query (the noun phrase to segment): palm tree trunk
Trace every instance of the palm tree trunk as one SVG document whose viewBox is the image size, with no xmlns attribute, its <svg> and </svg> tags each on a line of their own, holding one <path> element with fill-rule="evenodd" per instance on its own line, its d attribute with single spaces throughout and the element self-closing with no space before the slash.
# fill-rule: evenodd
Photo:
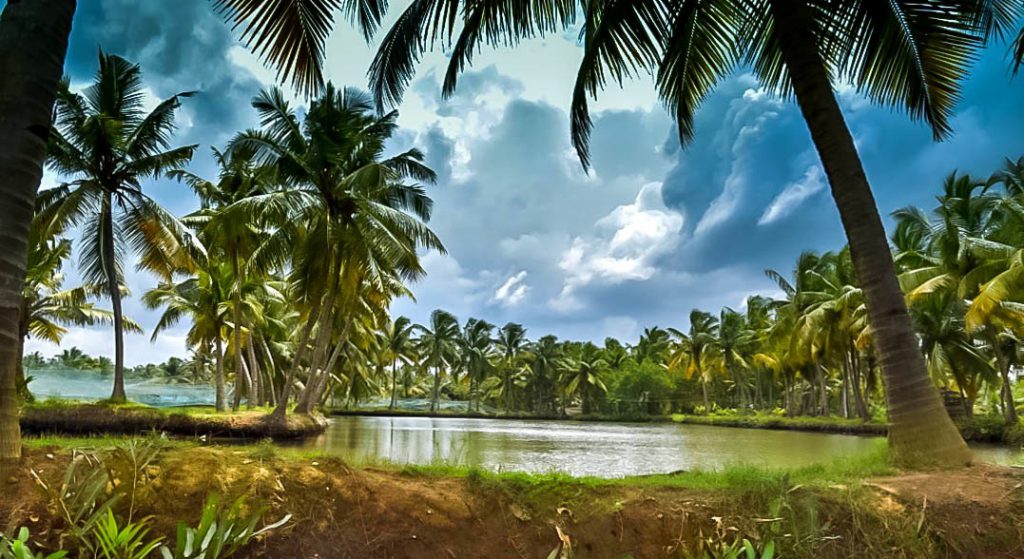
<svg viewBox="0 0 1024 559">
<path fill-rule="evenodd" d="M 54 102 L 63 66 L 76 5 L 75 0 L 35 0 L 30 2 L 8 2 L 0 16 L 0 148 L 0 229 L 0 339 L 0 465 L 16 461 L 21 455 L 19 416 L 19 400 L 16 383 L 17 365 L 17 338 L 27 257 L 28 233 L 34 210 L 35 197 L 41 180 Z"/>
<path fill-rule="evenodd" d="M 111 298 L 113 319 L 115 348 L 113 389 L 110 401 L 121 404 L 127 400 L 124 384 L 124 329 L 122 305 L 120 273 L 117 268 L 113 222 L 113 212 L 111 195 L 108 191 L 104 197 L 101 216 L 103 231 L 102 248 L 104 270 L 108 283 L 107 288 Z"/>
<path fill-rule="evenodd" d="M 703 373 L 698 371 L 700 378 L 701 383 L 704 406 L 704 415 L 707 415 L 711 413 L 711 408 L 708 390 L 707 381 Z"/>
<path fill-rule="evenodd" d="M 232 297 L 233 301 L 232 317 L 233 325 L 233 338 L 235 358 L 235 394 L 234 398 L 233 409 L 237 411 L 240 406 L 242 391 L 251 389 L 251 384 L 246 383 L 242 386 L 240 386 L 242 380 L 249 375 L 243 375 L 244 359 L 241 349 L 241 302 L 240 298 L 241 280 L 239 273 L 238 259 L 236 255 L 232 254 L 232 268 L 234 285 Z"/>
<path fill-rule="evenodd" d="M 858 276 L 865 295 L 870 322 L 880 356 L 890 418 L 889 442 L 897 460 L 908 465 L 930 464 L 956 466 L 970 463 L 971 453 L 940 402 L 938 393 L 928 375 L 897 279 L 884 228 L 854 142 L 832 90 L 831 82 L 815 45 L 811 15 L 806 5 L 782 0 L 770 0 L 770 10 L 775 22 L 781 55 L 792 80 L 795 96 L 823 165 L 845 230 Z"/>
<path fill-rule="evenodd" d="M 255 351 L 255 334 L 251 331 L 248 345 L 246 344 L 249 363 L 250 378 L 251 382 L 247 402 L 249 406 L 258 406 L 262 404 L 262 372 Z"/>
<path fill-rule="evenodd" d="M 1016 425 L 1018 421 L 1018 415 L 1016 410 L 1012 392 L 1012 386 L 1010 378 L 1010 367 L 1009 360 L 1002 356 L 998 348 L 996 353 L 1000 354 L 997 359 L 1000 370 L 1001 380 L 1002 380 L 1000 394 L 1003 405 L 1004 418 L 1008 425 Z"/>
<path fill-rule="evenodd" d="M 223 343 L 218 331 L 215 341 L 215 405 L 216 411 L 221 412 L 226 411 L 226 402 L 224 370 L 224 358 Z"/>
<path fill-rule="evenodd" d="M 391 378 L 392 382 L 391 391 L 391 398 L 388 410 L 389 409 L 394 409 L 396 405 L 397 401 L 397 364 L 398 360 L 396 356 L 392 363 L 392 371 Z"/>
<path fill-rule="evenodd" d="M 433 413 L 437 411 L 439 400 L 439 392 L 441 369 L 440 365 L 435 366 L 435 372 L 433 382 L 432 396 L 431 407 L 431 412 Z"/>
</svg>

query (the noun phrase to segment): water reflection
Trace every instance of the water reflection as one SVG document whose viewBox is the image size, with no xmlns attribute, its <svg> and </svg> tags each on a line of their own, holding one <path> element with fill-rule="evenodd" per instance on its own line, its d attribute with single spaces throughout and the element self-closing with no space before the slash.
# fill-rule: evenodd
<svg viewBox="0 0 1024 559">
<path fill-rule="evenodd" d="M 862 453 L 877 444 L 874 438 L 799 432 L 735 429 L 687 425 L 563 422 L 478 419 L 389 417 L 335 417 L 325 435 L 305 443 L 306 448 L 319 449 L 357 463 L 384 461 L 401 464 L 445 463 L 508 470 L 539 472 L 559 471 L 576 475 L 621 476 L 699 469 L 716 469 L 729 464 L 744 463 L 768 466 L 794 467 Z"/>
</svg>

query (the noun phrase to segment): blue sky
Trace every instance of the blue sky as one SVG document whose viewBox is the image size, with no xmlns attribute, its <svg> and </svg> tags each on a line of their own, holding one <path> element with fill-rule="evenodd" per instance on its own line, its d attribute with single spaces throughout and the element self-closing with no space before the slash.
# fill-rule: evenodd
<svg viewBox="0 0 1024 559">
<path fill-rule="evenodd" d="M 550 332 L 564 338 L 600 340 L 611 335 L 633 342 L 646 325 L 685 327 L 690 308 L 739 307 L 749 294 L 776 292 L 762 272 L 767 267 L 788 272 L 801 250 L 834 250 L 844 243 L 838 218 L 804 124 L 794 106 L 765 94 L 750 75 L 740 72 L 720 85 L 698 115 L 696 141 L 682 151 L 669 118 L 645 80 L 606 90 L 595 105 L 594 170 L 584 174 L 570 147 L 567 109 L 580 52 L 572 33 L 528 42 L 512 50 L 481 52 L 449 101 L 440 100 L 440 72 L 446 56 L 439 51 L 426 56 L 402 106 L 395 150 L 419 146 L 442 179 L 430 191 L 437 207 L 431 224 L 448 247 L 449 256 L 426 255 L 428 278 L 413 287 L 418 302 L 399 300 L 393 310 L 422 322 L 434 308 L 446 308 L 464 320 L 470 316 L 523 323 L 533 338 Z M 97 0 L 79 3 L 66 68 L 74 86 L 86 85 L 94 72 L 98 47 L 140 63 L 154 101 L 188 89 L 202 92 L 181 110 L 178 142 L 203 144 L 191 170 L 213 176 L 208 145 L 222 145 L 235 131 L 257 124 L 248 100 L 262 87 L 273 83 L 273 75 L 237 42 L 205 0 L 147 1 Z M 883 214 L 911 203 L 930 208 L 943 176 L 955 169 L 987 175 L 1006 157 L 1024 155 L 1024 77 L 1011 78 L 1002 44 L 987 51 L 972 72 L 954 121 L 955 137 L 935 144 L 928 129 L 889 109 L 872 106 L 850 88 L 840 88 L 839 97 L 861 153 Z M 335 84 L 362 87 L 373 49 L 342 21 L 327 44 L 327 75 Z M 150 344 L 148 336 L 129 336 L 126 361 L 133 365 L 185 354 L 184 324 Z M 197 205 L 184 186 L 155 180 L 145 186 L 157 200 L 181 215 Z M 113 352 L 108 329 L 74 329 L 64 341 L 97 355 Z M 139 296 L 156 280 L 133 272 L 126 312 L 149 329 L 157 316 L 140 305 Z M 57 347 L 32 341 L 27 348 L 53 354 Z"/>
</svg>

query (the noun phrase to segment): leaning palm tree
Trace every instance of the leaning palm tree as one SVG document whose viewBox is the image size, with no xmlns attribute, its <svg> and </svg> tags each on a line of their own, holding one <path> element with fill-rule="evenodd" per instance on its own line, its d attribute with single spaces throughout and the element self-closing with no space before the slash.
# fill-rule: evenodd
<svg viewBox="0 0 1024 559">
<path fill-rule="evenodd" d="M 609 365 L 602 359 L 600 349 L 592 343 L 587 342 L 573 351 L 566 365 L 567 381 L 565 387 L 566 395 L 579 397 L 581 404 L 581 413 L 586 416 L 592 412 L 593 399 L 596 395 L 607 391 L 602 375 Z"/>
<path fill-rule="evenodd" d="M 411 80 L 421 55 L 439 41 L 452 44 L 450 61 L 443 83 L 443 95 L 450 95 L 480 45 L 510 46 L 525 38 L 564 31 L 582 11 L 583 55 L 573 93 L 571 115 L 573 141 L 584 165 L 589 163 L 588 141 L 592 122 L 587 102 L 608 82 L 645 74 L 653 76 L 658 93 L 675 117 L 682 142 L 693 137 L 695 111 L 718 82 L 741 66 L 749 65 L 766 90 L 797 101 L 825 169 L 863 286 L 886 381 L 891 423 L 890 442 L 898 457 L 905 462 L 967 463 L 970 453 L 942 406 L 915 345 L 911 323 L 897 281 L 883 226 L 863 167 L 832 87 L 839 80 L 851 82 L 872 99 L 886 105 L 899 106 L 931 126 L 936 139 L 950 135 L 950 116 L 959 96 L 960 80 L 990 34 L 1002 34 L 1017 19 L 1023 8 L 1016 0 L 984 2 L 957 0 L 872 2 L 867 0 L 641 0 L 629 2 L 577 2 L 562 0 L 534 3 L 526 10 L 518 3 L 497 4 L 459 0 L 414 0 L 383 38 L 370 71 L 371 87 L 380 106 L 397 103 Z"/>
<path fill-rule="evenodd" d="M 167 280 L 175 271 L 187 268 L 201 245 L 178 220 L 142 191 L 145 178 L 159 177 L 188 163 L 196 146 L 171 147 L 175 113 L 189 92 L 181 93 L 161 102 L 150 113 L 144 109 L 145 95 L 140 68 L 119 57 L 101 52 L 95 82 L 81 94 L 70 91 L 65 81 L 57 101 L 56 117 L 48 158 L 49 167 L 67 181 L 40 194 L 37 203 L 40 216 L 59 230 L 77 227 L 81 228 L 80 269 L 85 282 L 103 286 L 112 303 L 115 351 L 114 386 L 110 400 L 124 402 L 124 326 L 121 290 L 125 257 L 132 253 L 140 258 L 138 268 L 152 271 Z"/>
</svg>

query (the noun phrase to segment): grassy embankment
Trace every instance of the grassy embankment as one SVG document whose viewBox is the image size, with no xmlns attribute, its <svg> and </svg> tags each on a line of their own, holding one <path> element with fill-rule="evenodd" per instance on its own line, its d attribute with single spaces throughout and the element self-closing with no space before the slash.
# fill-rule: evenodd
<svg viewBox="0 0 1024 559">
<path fill-rule="evenodd" d="M 771 541 L 786 558 L 893 557 L 972 557 L 1021 556 L 1018 528 L 1024 516 L 1020 472 L 984 466 L 955 472 L 905 474 L 889 466 L 883 442 L 874 451 L 856 459 L 786 471 L 735 465 L 718 472 L 694 472 L 613 479 L 575 478 L 559 474 L 500 473 L 448 466 L 403 467 L 383 464 L 355 469 L 335 458 L 263 444 L 224 447 L 168 442 L 155 463 L 147 467 L 143 483 L 114 485 L 135 488 L 131 502 L 137 518 L 152 516 L 153 535 L 170 535 L 176 521 L 195 522 L 203 500 L 213 492 L 230 499 L 246 494 L 250 503 L 268 505 L 267 522 L 291 513 L 292 521 L 245 551 L 245 557 L 548 557 L 553 550 L 570 542 L 573 552 L 562 557 L 613 559 L 656 557 L 720 557 L 724 548 L 745 537 L 762 546 Z M 30 439 L 23 471 L 7 481 L 6 499 L 0 500 L 0 526 L 27 524 L 43 545 L 54 545 L 63 527 L 43 494 L 36 490 L 29 467 L 45 481 L 60 483 L 73 451 L 101 457 L 118 439 Z M 124 471 L 125 465 L 102 463 L 112 471 Z"/>
<path fill-rule="evenodd" d="M 163 432 L 176 435 L 261 439 L 265 437 L 282 438 L 297 438 L 322 433 L 327 425 L 322 417 L 290 414 L 284 423 L 271 421 L 269 409 L 252 409 L 221 413 L 208 406 L 165 408 L 156 408 L 133 403 L 123 404 L 53 400 L 46 400 L 24 405 L 20 420 L 23 431 L 30 434 L 107 435 L 132 435 L 153 432 Z"/>
</svg>

